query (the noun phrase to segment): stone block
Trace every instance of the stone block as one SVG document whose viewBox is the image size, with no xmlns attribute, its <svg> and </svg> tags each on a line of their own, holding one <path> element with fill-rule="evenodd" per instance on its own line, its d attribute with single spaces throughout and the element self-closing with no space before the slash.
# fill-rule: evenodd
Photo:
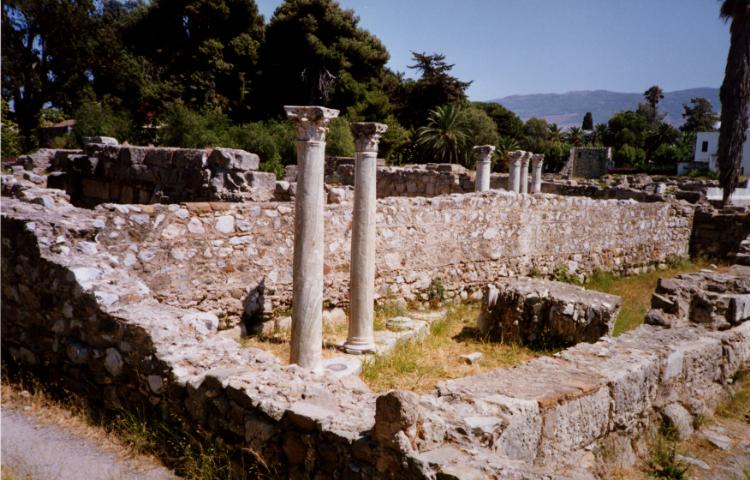
<svg viewBox="0 0 750 480">
<path fill-rule="evenodd" d="M 544 346 L 573 345 L 582 341 L 595 343 L 601 336 L 611 334 L 622 300 L 615 296 L 588 290 L 565 283 L 531 278 L 520 278 L 498 281 L 485 287 L 480 318 L 478 323 L 480 331 L 496 340 L 509 341 L 518 341 L 528 344 Z"/>
<path fill-rule="evenodd" d="M 208 156 L 208 164 L 211 166 L 217 166 L 229 170 L 238 170 L 242 171 L 257 170 L 260 164 L 260 160 L 257 154 L 247 152 L 239 149 L 221 148 L 214 148 Z"/>
</svg>

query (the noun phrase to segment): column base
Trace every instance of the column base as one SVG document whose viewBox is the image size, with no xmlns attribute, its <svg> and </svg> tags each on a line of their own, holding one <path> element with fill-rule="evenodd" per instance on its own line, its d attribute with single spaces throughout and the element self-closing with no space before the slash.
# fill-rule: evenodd
<svg viewBox="0 0 750 480">
<path fill-rule="evenodd" d="M 358 355 L 376 352 L 376 346 L 374 342 L 362 341 L 356 341 L 358 340 L 351 341 L 347 340 L 341 348 L 347 353 L 352 354 Z"/>
</svg>

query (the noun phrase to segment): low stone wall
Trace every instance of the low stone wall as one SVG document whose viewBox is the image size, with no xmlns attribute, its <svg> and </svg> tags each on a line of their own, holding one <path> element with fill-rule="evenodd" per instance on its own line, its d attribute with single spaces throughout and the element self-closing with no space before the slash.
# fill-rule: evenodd
<svg viewBox="0 0 750 480">
<path fill-rule="evenodd" d="M 258 171 L 259 159 L 257 155 L 240 150 L 218 148 L 211 150 L 90 144 L 80 153 L 61 152 L 55 156 L 50 169 L 64 172 L 49 176 L 49 186 L 66 190 L 75 205 L 90 206 L 105 202 L 150 204 L 186 201 L 264 201 L 273 199 L 276 188 L 275 174 Z"/>
<path fill-rule="evenodd" d="M 495 281 L 483 289 L 482 305 L 478 326 L 481 333 L 496 341 L 513 342 L 545 348 L 575 345 L 580 342 L 595 342 L 603 336 L 611 334 L 622 302 L 620 297 L 586 289 L 566 283 L 541 279 L 523 277 L 518 279 Z"/>
<path fill-rule="evenodd" d="M 588 198 L 521 195 L 496 191 L 484 193 L 425 198 L 389 198 L 378 201 L 376 251 L 376 297 L 381 301 L 400 297 L 408 301 L 427 301 L 431 283 L 440 280 L 448 298 L 469 296 L 497 277 L 521 275 L 534 271 L 550 275 L 558 265 L 565 264 L 571 274 L 584 274 L 597 269 L 620 272 L 636 272 L 661 263 L 672 257 L 687 255 L 693 209 L 661 203 L 638 203 L 631 201 L 595 201 Z M 181 205 L 142 206 L 102 205 L 92 212 L 76 209 L 76 215 L 98 219 L 101 230 L 96 247 L 114 256 L 133 275 L 138 276 L 166 302 L 212 311 L 224 319 L 223 325 L 234 325 L 242 318 L 259 318 L 291 303 L 293 229 L 294 209 L 291 203 L 228 204 L 224 203 L 192 203 Z M 326 211 L 325 302 L 331 305 L 347 305 L 348 298 L 352 203 L 327 205 Z"/>
<path fill-rule="evenodd" d="M 377 171 L 377 198 L 401 196 L 408 197 L 430 197 L 458 193 L 470 193 L 475 191 L 475 172 L 470 171 L 459 165 L 447 164 L 428 164 L 409 167 L 380 167 Z M 337 178 L 344 185 L 354 185 L 354 169 L 352 164 L 340 164 L 337 169 Z M 497 189 L 505 189 L 507 182 L 507 175 L 491 174 L 490 188 Z"/>
<path fill-rule="evenodd" d="M 721 210 L 710 208 L 698 208 L 695 213 L 693 230 L 690 242 L 690 256 L 701 256 L 723 260 L 733 260 L 741 248 L 741 244 L 750 234 L 750 211 L 745 208 L 732 208 Z"/>
<path fill-rule="evenodd" d="M 654 429 L 661 409 L 680 404 L 690 415 L 706 415 L 728 393 L 733 375 L 750 359 L 750 321 L 723 332 L 709 332 L 697 327 L 662 328 L 645 326 L 616 338 L 583 345 L 509 369 L 501 369 L 440 384 L 435 393 L 418 396 L 410 392 L 372 393 L 355 377 L 337 380 L 294 366 L 284 366 L 270 355 L 215 334 L 216 318 L 197 310 L 166 305 L 112 253 L 91 247 L 102 233 L 101 218 L 81 218 L 76 208 L 62 206 L 53 217 L 43 206 L 11 200 L 5 202 L 2 220 L 2 348 L 5 366 L 18 364 L 103 408 L 156 411 L 179 420 L 178 428 L 225 445 L 234 464 L 233 477 L 264 475 L 279 478 L 425 479 L 466 478 L 591 478 L 605 459 L 632 465 L 644 433 Z"/>
</svg>

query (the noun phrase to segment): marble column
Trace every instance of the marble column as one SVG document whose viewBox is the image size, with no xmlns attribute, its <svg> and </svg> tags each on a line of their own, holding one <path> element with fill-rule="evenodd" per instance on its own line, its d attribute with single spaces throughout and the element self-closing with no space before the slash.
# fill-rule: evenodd
<svg viewBox="0 0 750 480">
<path fill-rule="evenodd" d="M 473 151 L 477 159 L 476 164 L 475 191 L 481 192 L 488 191 L 490 187 L 491 157 L 495 150 L 495 146 L 491 145 L 483 145 L 481 146 L 474 146 Z"/>
<path fill-rule="evenodd" d="M 542 174 L 544 158 L 544 154 L 536 154 L 531 157 L 532 175 L 532 182 L 531 193 L 541 193 Z"/>
<path fill-rule="evenodd" d="M 509 167 L 508 188 L 507 186 L 508 191 L 516 192 L 520 192 L 520 177 L 521 161 L 526 152 L 520 151 L 514 151 L 510 153 Z"/>
<path fill-rule="evenodd" d="M 351 123 L 356 149 L 354 173 L 354 197 L 352 221 L 351 261 L 350 276 L 350 310 L 347 340 L 343 349 L 349 353 L 365 353 L 375 351 L 374 334 L 374 293 L 375 271 L 376 195 L 377 150 L 380 138 L 387 129 L 385 124 L 369 122 Z"/>
<path fill-rule="evenodd" d="M 524 194 L 528 193 L 528 182 L 529 162 L 532 156 L 532 153 L 526 151 L 524 155 L 521 159 L 520 184 L 520 188 L 519 192 Z"/>
<path fill-rule="evenodd" d="M 318 368 L 321 359 L 322 347 L 322 317 L 324 258 L 324 218 L 325 198 L 324 191 L 325 137 L 329 121 L 338 116 L 338 110 L 315 106 L 284 106 L 286 114 L 296 127 L 296 141 L 298 172 L 295 205 L 295 224 L 293 264 L 293 292 L 291 348 L 290 362 L 308 368 Z"/>
</svg>

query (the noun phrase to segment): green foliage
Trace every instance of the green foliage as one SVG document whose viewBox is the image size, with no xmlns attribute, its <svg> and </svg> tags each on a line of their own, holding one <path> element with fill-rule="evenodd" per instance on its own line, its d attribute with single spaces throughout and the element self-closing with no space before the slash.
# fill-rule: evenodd
<svg viewBox="0 0 750 480">
<path fill-rule="evenodd" d="M 550 133 L 549 126 L 546 120 L 538 118 L 531 118 L 526 121 L 523 130 L 523 137 L 520 143 L 525 150 L 529 150 L 536 153 L 544 151 L 548 145 Z"/>
<path fill-rule="evenodd" d="M 383 158 L 392 163 L 399 163 L 399 155 L 407 146 L 411 144 L 411 132 L 400 125 L 395 116 L 391 115 L 385 118 L 384 122 L 389 128 L 382 137 L 379 146 L 379 157 Z"/>
<path fill-rule="evenodd" d="M 164 145 L 191 148 L 202 148 L 221 145 L 229 126 L 228 118 L 219 112 L 212 112 L 206 115 L 202 115 L 190 109 L 182 103 L 176 102 L 168 106 L 163 118 L 164 125 L 159 131 L 158 141 Z"/>
<path fill-rule="evenodd" d="M 354 140 L 348 120 L 343 117 L 338 117 L 329 122 L 329 130 L 326 136 L 326 155 L 333 156 L 352 157 L 355 153 L 355 149 Z"/>
<path fill-rule="evenodd" d="M 432 279 L 427 292 L 428 298 L 428 302 L 430 303 L 431 307 L 435 308 L 444 302 L 445 298 L 445 289 L 442 278 L 436 277 Z"/>
<path fill-rule="evenodd" d="M 359 20 L 352 11 L 342 9 L 338 2 L 331 0 L 286 0 L 277 8 L 266 29 L 265 41 L 260 50 L 260 62 L 259 95 L 255 100 L 263 113 L 273 115 L 280 113 L 283 105 L 296 104 L 306 105 L 322 103 L 340 109 L 345 113 L 356 105 L 357 113 L 362 114 L 362 104 L 384 102 L 382 97 L 375 98 L 367 93 L 377 89 L 374 81 L 381 77 L 389 54 L 378 38 L 358 26 Z"/>
<path fill-rule="evenodd" d="M 579 147 L 583 145 L 584 141 L 584 137 L 583 133 L 581 129 L 576 127 L 571 127 L 565 136 L 566 141 L 574 146 Z"/>
<path fill-rule="evenodd" d="M 544 166 L 545 171 L 556 172 L 560 171 L 564 166 L 569 158 L 571 145 L 560 141 L 547 144 L 546 148 L 541 152 L 545 155 Z"/>
<path fill-rule="evenodd" d="M 497 159 L 497 163 L 501 165 L 505 168 L 509 160 L 510 152 L 512 152 L 520 149 L 520 145 L 514 138 L 510 137 L 506 137 L 502 136 L 498 141 L 496 145 L 495 158 Z"/>
<path fill-rule="evenodd" d="M 289 122 L 277 121 L 267 121 L 265 122 L 254 122 L 246 124 L 233 126 L 228 130 L 227 139 L 221 144 L 230 147 L 239 148 L 259 155 L 261 162 L 260 171 L 272 172 L 280 179 L 284 174 L 284 165 L 295 163 L 294 129 Z"/>
<path fill-rule="evenodd" d="M 483 110 L 470 105 L 463 110 L 464 120 L 467 126 L 468 134 L 468 142 L 471 146 L 480 145 L 494 145 L 498 142 L 499 138 L 497 131 L 496 125 L 492 118 Z"/>
<path fill-rule="evenodd" d="M 465 91 L 472 82 L 462 82 L 450 73 L 454 65 L 446 63 L 444 55 L 412 52 L 414 63 L 408 67 L 421 72 L 421 77 L 415 82 L 404 84 L 406 100 L 399 110 L 399 119 L 405 126 L 413 128 L 419 125 L 423 125 L 427 117 L 440 106 L 454 104 L 464 103 L 466 99 Z"/>
<path fill-rule="evenodd" d="M 472 105 L 482 109 L 494 121 L 498 135 L 501 137 L 512 138 L 517 140 L 522 137 L 524 124 L 520 118 L 513 112 L 497 103 L 491 102 L 473 102 Z"/>
<path fill-rule="evenodd" d="M 643 149 L 631 146 L 633 145 L 626 144 L 620 147 L 615 151 L 614 158 L 615 163 L 619 166 L 641 167 L 645 166 L 646 153 Z"/>
<path fill-rule="evenodd" d="M 593 130 L 594 127 L 593 118 L 592 112 L 586 112 L 586 113 L 583 119 L 581 129 L 584 130 Z"/>
<path fill-rule="evenodd" d="M 82 105 L 73 113 L 76 120 L 76 124 L 74 128 L 75 133 L 78 138 L 86 136 L 110 136 L 116 138 L 120 141 L 132 140 L 132 137 L 134 129 L 131 118 L 126 111 L 118 110 L 103 102 L 90 102 Z"/>
<path fill-rule="evenodd" d="M 711 103 L 706 98 L 692 98 L 691 101 L 692 106 L 683 105 L 684 109 L 683 117 L 684 123 L 680 129 L 684 132 L 690 132 L 715 131 L 716 124 L 719 120 L 719 116 L 713 110 Z"/>
<path fill-rule="evenodd" d="M 49 147 L 55 149 L 69 149 L 78 148 L 78 143 L 74 135 L 68 134 L 57 136 L 49 140 Z"/>
<path fill-rule="evenodd" d="M 417 132 L 416 144 L 421 150 L 423 158 L 439 163 L 461 163 L 467 161 L 467 148 L 469 137 L 469 131 L 460 107 L 453 105 L 445 105 L 431 112 L 428 121 L 428 125 L 420 128 Z"/>
<path fill-rule="evenodd" d="M 21 153 L 21 148 L 17 125 L 9 116 L 9 109 L 6 101 L 3 97 L 2 102 L 2 108 L 0 121 L 2 125 L 0 135 L 1 151 L 0 155 L 2 158 L 15 157 Z"/>
<path fill-rule="evenodd" d="M 677 458 L 675 434 L 673 430 L 663 426 L 658 433 L 651 446 L 651 453 L 650 458 L 647 462 L 648 471 L 647 472 L 650 477 L 663 480 L 687 480 L 689 467 L 678 460 Z"/>
<path fill-rule="evenodd" d="M 581 285 L 582 283 L 581 279 L 576 275 L 569 272 L 568 264 L 558 264 L 553 270 L 552 276 L 555 281 L 563 282 L 572 284 L 577 285 Z"/>
</svg>

